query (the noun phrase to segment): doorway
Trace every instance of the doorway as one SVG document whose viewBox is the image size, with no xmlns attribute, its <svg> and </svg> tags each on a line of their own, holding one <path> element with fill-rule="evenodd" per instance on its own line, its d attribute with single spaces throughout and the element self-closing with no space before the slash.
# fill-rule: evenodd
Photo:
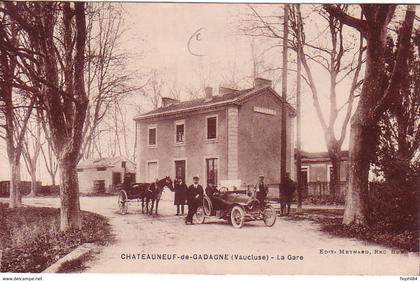
<svg viewBox="0 0 420 281">
<path fill-rule="evenodd" d="M 158 177 L 158 163 L 156 162 L 148 162 L 147 165 L 147 179 L 149 183 L 155 182 Z"/>
</svg>

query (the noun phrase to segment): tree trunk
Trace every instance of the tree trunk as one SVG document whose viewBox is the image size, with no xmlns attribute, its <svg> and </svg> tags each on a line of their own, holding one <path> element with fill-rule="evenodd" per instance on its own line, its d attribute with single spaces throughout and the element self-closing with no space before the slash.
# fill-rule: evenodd
<svg viewBox="0 0 420 281">
<path fill-rule="evenodd" d="M 64 158 L 59 160 L 59 165 L 61 176 L 60 194 L 61 204 L 60 213 L 61 217 L 60 224 L 60 230 L 65 231 L 69 229 L 80 229 L 81 227 L 80 209 L 79 194 L 79 190 L 76 164 L 73 163 L 74 161 Z"/>
<path fill-rule="evenodd" d="M 21 207 L 22 205 L 20 189 L 20 170 L 19 163 L 16 161 L 11 161 L 10 164 L 10 196 L 9 207 L 12 208 Z"/>
<path fill-rule="evenodd" d="M 297 190 L 297 205 L 296 212 L 301 214 L 302 210 L 302 192 L 301 153 L 301 77 L 302 73 L 301 52 L 302 44 L 301 40 L 301 36 L 302 30 L 301 31 L 302 24 L 300 16 L 300 4 L 294 4 L 298 14 L 297 21 L 297 38 L 298 50 L 296 53 L 297 66 L 296 87 L 296 119 L 297 123 L 296 132 L 296 168 Z"/>
<path fill-rule="evenodd" d="M 37 196 L 37 191 L 38 187 L 37 184 L 36 169 L 37 171 L 36 166 L 35 167 L 31 167 L 30 173 L 31 181 L 31 191 L 29 196 L 33 197 Z"/>
<path fill-rule="evenodd" d="M 350 160 L 348 189 L 347 191 L 345 203 L 345 210 L 343 219 L 343 223 L 348 225 L 352 223 L 363 224 L 367 224 L 369 219 L 368 216 L 369 212 L 368 191 L 368 178 L 370 163 L 370 156 L 371 152 L 374 148 L 374 143 L 370 141 L 371 139 L 372 129 L 364 125 L 360 118 L 360 114 L 356 112 L 351 124 L 350 141 Z"/>
<path fill-rule="evenodd" d="M 289 4 L 283 4 L 284 6 L 283 36 L 283 43 L 282 66 L 282 98 L 287 101 L 287 76 L 288 54 L 288 28 L 289 8 Z M 283 103 L 281 111 L 281 142 L 280 165 L 280 174 L 279 197 L 279 202 L 280 200 L 282 185 L 284 184 L 286 176 L 286 162 L 287 130 L 287 119 L 286 107 Z"/>
<path fill-rule="evenodd" d="M 372 113 L 375 106 L 383 93 L 383 84 L 385 76 L 385 64 L 384 57 L 386 37 L 386 26 L 381 30 L 377 30 L 377 32 L 371 32 L 367 38 L 367 44 L 366 67 L 364 81 L 357 108 L 351 120 L 349 154 L 349 179 L 345 205 L 345 211 L 343 219 L 343 224 L 352 224 L 350 223 L 364 224 L 368 224 L 368 208 L 369 204 L 368 199 L 368 177 L 371 161 L 375 153 L 378 139 L 378 124 Z"/>
<path fill-rule="evenodd" d="M 333 200 L 336 198 L 336 194 L 338 189 L 339 189 L 341 180 L 340 178 L 341 160 L 341 150 L 338 150 L 338 152 L 335 152 L 330 155 L 330 157 L 332 165 L 332 171 L 330 179 L 330 195 Z M 330 171 L 327 172 L 330 173 Z"/>
<path fill-rule="evenodd" d="M 51 176 L 51 180 L 52 186 L 55 186 L 56 184 L 56 175 L 52 173 L 49 175 Z"/>
</svg>

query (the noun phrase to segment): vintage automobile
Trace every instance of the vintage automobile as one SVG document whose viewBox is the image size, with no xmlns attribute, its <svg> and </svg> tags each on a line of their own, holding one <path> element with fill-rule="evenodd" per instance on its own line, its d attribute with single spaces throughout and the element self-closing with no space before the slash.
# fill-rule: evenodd
<svg viewBox="0 0 420 281">
<path fill-rule="evenodd" d="M 241 228 L 246 221 L 263 220 L 266 226 L 270 227 L 274 225 L 276 221 L 277 213 L 273 206 L 266 202 L 261 202 L 253 196 L 250 196 L 246 190 L 232 190 L 230 191 L 228 187 L 221 187 L 218 191 L 212 195 L 205 194 L 203 198 L 203 205 L 198 207 L 197 212 L 194 219 L 196 223 L 201 224 L 205 222 L 206 218 L 211 217 L 217 217 L 228 221 L 236 228 Z"/>
</svg>

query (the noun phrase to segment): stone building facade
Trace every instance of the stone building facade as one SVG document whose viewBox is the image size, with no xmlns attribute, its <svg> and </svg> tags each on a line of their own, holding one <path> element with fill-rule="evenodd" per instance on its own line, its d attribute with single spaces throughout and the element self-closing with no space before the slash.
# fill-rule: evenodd
<svg viewBox="0 0 420 281">
<path fill-rule="evenodd" d="M 213 183 L 219 186 L 223 180 L 241 180 L 243 187 L 257 182 L 259 173 L 264 173 L 267 183 L 280 183 L 281 111 L 283 106 L 287 111 L 287 143 L 286 168 L 294 176 L 293 146 L 295 109 L 274 91 L 269 80 L 258 78 L 254 81 L 254 88 L 242 90 L 236 90 L 223 87 L 219 88 L 218 95 L 214 95 L 212 88 L 206 88 L 206 94 L 204 98 L 182 102 L 166 98 L 162 99 L 162 107 L 135 117 L 137 128 L 137 141 L 136 174 L 138 182 L 150 182 L 165 176 L 185 178 L 187 184 L 191 183 L 193 176 L 198 175 L 202 184 Z"/>
</svg>

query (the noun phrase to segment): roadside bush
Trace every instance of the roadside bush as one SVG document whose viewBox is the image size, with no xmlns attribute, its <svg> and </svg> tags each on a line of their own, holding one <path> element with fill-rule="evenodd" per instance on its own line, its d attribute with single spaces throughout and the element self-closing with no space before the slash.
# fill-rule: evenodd
<svg viewBox="0 0 420 281">
<path fill-rule="evenodd" d="M 370 194 L 371 218 L 370 217 L 371 224 L 380 230 L 398 231 L 411 230 L 419 230 L 419 213 L 420 191 L 418 187 L 418 182 L 413 175 L 413 177 L 407 179 L 403 186 L 393 184 L 388 182 L 380 183 L 376 183 L 372 186 Z"/>
<path fill-rule="evenodd" d="M 38 196 L 58 196 L 59 194 L 59 186 L 57 185 L 44 185 L 46 186 L 41 186 L 38 190 Z"/>
<path fill-rule="evenodd" d="M 3 208 L 0 213 L 0 246 L 3 250 L 3 257 L 1 261 L 1 272 L 41 272 L 62 257 L 70 252 L 78 246 L 84 243 L 94 243 L 103 245 L 112 240 L 111 229 L 105 217 L 88 212 L 82 212 L 82 230 L 72 230 L 65 232 L 59 231 L 59 209 L 51 208 L 23 207 L 24 208 L 10 209 Z"/>
</svg>

